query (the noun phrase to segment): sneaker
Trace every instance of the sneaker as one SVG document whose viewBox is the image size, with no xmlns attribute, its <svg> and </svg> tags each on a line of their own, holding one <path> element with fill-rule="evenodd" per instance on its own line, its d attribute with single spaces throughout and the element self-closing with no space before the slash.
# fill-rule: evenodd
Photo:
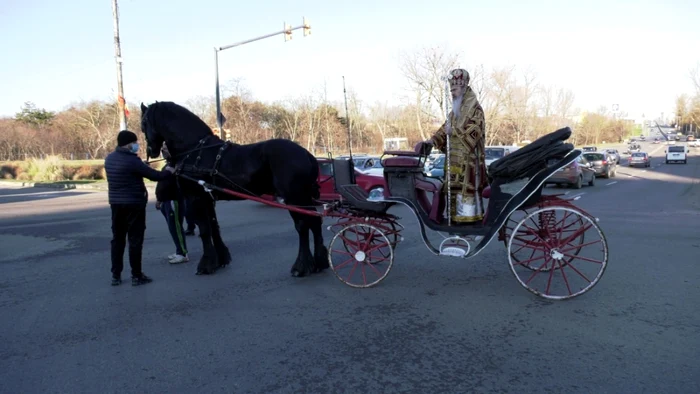
<svg viewBox="0 0 700 394">
<path fill-rule="evenodd" d="M 132 277 L 132 286 L 136 286 L 145 284 L 153 282 L 152 281 L 152 279 L 144 274 L 139 275 L 141 276 L 136 277 Z"/>
<path fill-rule="evenodd" d="M 117 277 L 113 277 L 112 280 L 111 285 L 113 286 L 117 286 L 121 284 L 121 278 Z"/>
<path fill-rule="evenodd" d="M 171 260 L 178 256 L 177 253 L 172 254 L 168 255 L 167 259 L 170 260 Z"/>
<path fill-rule="evenodd" d="M 189 259 L 187 255 L 176 255 L 168 261 L 171 264 L 177 264 L 187 262 L 189 261 Z"/>
</svg>

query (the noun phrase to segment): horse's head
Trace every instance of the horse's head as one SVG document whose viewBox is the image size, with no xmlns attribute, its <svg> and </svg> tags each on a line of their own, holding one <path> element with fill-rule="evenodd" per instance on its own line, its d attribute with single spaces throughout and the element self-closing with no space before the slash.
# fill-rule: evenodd
<svg viewBox="0 0 700 394">
<path fill-rule="evenodd" d="M 155 114 L 156 104 L 151 104 L 150 106 L 146 106 L 141 102 L 141 108 L 142 112 L 141 119 L 141 129 L 145 136 L 147 144 L 147 158 L 156 158 L 160 156 L 164 138 L 159 132 L 155 124 Z"/>
</svg>

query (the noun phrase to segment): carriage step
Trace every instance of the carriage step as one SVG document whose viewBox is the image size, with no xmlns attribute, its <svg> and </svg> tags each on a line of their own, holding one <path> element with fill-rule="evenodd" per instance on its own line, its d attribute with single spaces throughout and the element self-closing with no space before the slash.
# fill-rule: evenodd
<svg viewBox="0 0 700 394">
<path fill-rule="evenodd" d="M 471 249 L 471 245 L 467 239 L 457 236 L 451 236 L 444 239 L 441 243 L 439 249 L 439 255 L 443 256 L 460 257 L 465 258 L 469 253 Z"/>
</svg>

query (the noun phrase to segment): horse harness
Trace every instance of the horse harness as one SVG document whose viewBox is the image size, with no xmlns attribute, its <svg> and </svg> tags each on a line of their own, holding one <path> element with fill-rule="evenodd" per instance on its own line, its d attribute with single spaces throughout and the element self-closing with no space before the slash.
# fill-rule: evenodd
<svg viewBox="0 0 700 394">
<path fill-rule="evenodd" d="M 175 175 L 179 175 L 184 171 L 191 172 L 200 175 L 209 175 L 211 178 L 211 184 L 216 186 L 216 175 L 222 177 L 231 184 L 236 185 L 230 179 L 219 173 L 218 168 L 224 151 L 229 148 L 232 144 L 230 141 L 224 141 L 223 143 L 219 143 L 207 146 L 204 145 L 210 136 L 207 136 L 199 141 L 198 145 L 193 149 L 187 152 L 185 158 L 180 163 L 176 165 Z M 198 167 L 201 160 L 201 152 L 205 149 L 215 147 L 220 146 L 215 159 L 213 166 L 209 169 Z M 185 164 L 193 152 L 197 152 L 197 156 L 193 165 L 187 165 Z M 216 200 L 209 189 L 208 191 L 212 199 Z M 178 177 L 177 181 L 178 187 L 180 186 Z"/>
</svg>

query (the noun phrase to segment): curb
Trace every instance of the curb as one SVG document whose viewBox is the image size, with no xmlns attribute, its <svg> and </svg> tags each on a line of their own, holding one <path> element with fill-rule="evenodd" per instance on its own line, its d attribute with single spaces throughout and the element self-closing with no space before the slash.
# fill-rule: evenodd
<svg viewBox="0 0 700 394">
<path fill-rule="evenodd" d="M 104 184 L 99 185 L 87 184 L 59 183 L 29 182 L 16 182 L 0 181 L 0 186 L 11 186 L 28 187 L 43 188 L 66 189 L 78 189 L 91 190 L 108 191 L 108 186 Z M 155 187 L 147 184 L 146 189 L 151 192 L 155 192 Z"/>
</svg>

